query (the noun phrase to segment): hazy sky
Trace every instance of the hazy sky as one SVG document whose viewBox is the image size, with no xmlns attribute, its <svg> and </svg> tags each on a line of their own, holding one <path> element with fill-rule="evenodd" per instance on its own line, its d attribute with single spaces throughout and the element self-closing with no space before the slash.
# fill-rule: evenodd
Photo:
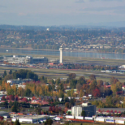
<svg viewBox="0 0 125 125">
<path fill-rule="evenodd" d="M 52 25 L 83 25 L 97 23 L 114 22 L 125 21 L 125 0 L 0 0 L 0 24 L 4 24 L 23 25 L 39 25 L 43 26 Z"/>
</svg>

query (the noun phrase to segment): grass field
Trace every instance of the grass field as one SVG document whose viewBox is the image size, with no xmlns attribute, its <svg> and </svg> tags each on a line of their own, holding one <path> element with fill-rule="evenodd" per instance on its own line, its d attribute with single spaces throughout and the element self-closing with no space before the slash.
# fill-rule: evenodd
<svg viewBox="0 0 125 125">
<path fill-rule="evenodd" d="M 101 73 L 100 71 L 86 70 L 69 70 L 53 69 L 46 69 L 30 68 L 24 68 L 25 69 L 30 70 L 39 75 L 40 76 L 45 76 L 49 78 L 68 78 L 68 74 L 71 73 L 76 73 L 76 78 L 79 78 L 80 76 L 84 76 L 87 80 L 91 74 L 95 74 L 97 79 L 98 80 L 102 80 L 107 82 L 110 81 L 111 76 L 112 77 L 116 77 L 118 79 L 120 80 L 118 81 L 125 82 L 125 74 L 121 74 L 107 73 Z M 11 68 L 13 71 L 21 69 L 23 69 L 23 68 L 11 67 L 0 67 L 0 74 L 4 74 L 2 73 L 6 70 L 8 73 Z"/>
</svg>

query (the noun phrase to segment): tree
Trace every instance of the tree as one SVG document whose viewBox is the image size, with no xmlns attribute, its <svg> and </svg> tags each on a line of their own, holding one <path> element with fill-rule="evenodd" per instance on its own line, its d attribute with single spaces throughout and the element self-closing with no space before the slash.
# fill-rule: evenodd
<svg viewBox="0 0 125 125">
<path fill-rule="evenodd" d="M 112 105 L 112 96 L 107 96 L 106 98 L 106 102 L 108 105 Z"/>
<path fill-rule="evenodd" d="M 12 70 L 11 71 L 10 69 L 9 74 L 12 74 Z"/>
<path fill-rule="evenodd" d="M 8 89 L 7 92 L 8 95 L 14 95 L 14 90 L 12 89 Z"/>
<path fill-rule="evenodd" d="M 77 80 L 71 80 L 70 85 L 71 88 L 75 89 L 76 88 Z"/>
<path fill-rule="evenodd" d="M 6 109 L 8 106 L 8 102 L 6 100 L 3 104 Z"/>
<path fill-rule="evenodd" d="M 69 110 L 67 114 L 70 115 L 71 115 L 71 112 Z"/>
<path fill-rule="evenodd" d="M 28 96 L 30 97 L 33 96 L 33 95 L 30 89 L 26 89 L 25 94 L 23 95 Z"/>
<path fill-rule="evenodd" d="M 58 86 L 58 92 L 59 90 L 64 91 L 64 88 L 63 83 L 60 83 Z"/>
<path fill-rule="evenodd" d="M 66 120 L 65 125 L 70 125 L 69 121 L 67 121 Z"/>
<path fill-rule="evenodd" d="M 83 120 L 85 118 L 86 114 L 87 113 L 83 110 L 82 109 L 81 116 L 83 116 Z"/>
<path fill-rule="evenodd" d="M 2 83 L 2 78 L 0 76 L 0 86 Z"/>
<path fill-rule="evenodd" d="M 64 98 L 64 92 L 62 91 L 59 92 L 59 97 L 62 98 Z"/>
<path fill-rule="evenodd" d="M 19 121 L 19 120 L 16 119 L 15 123 L 13 124 L 16 125 L 21 125 Z"/>
<path fill-rule="evenodd" d="M 36 113 L 39 115 L 41 115 L 41 111 L 42 111 L 41 107 L 37 107 L 36 109 Z"/>
<path fill-rule="evenodd" d="M 7 74 L 6 69 L 3 74 L 3 79 Z"/>
<path fill-rule="evenodd" d="M 70 101 L 68 97 L 66 97 L 65 100 L 65 102 L 69 102 Z"/>
<path fill-rule="evenodd" d="M 92 74 L 92 75 L 89 76 L 90 80 L 96 80 L 96 76 Z"/>
<path fill-rule="evenodd" d="M 56 83 L 58 86 L 61 82 L 59 77 L 56 81 Z"/>
<path fill-rule="evenodd" d="M 34 81 L 38 81 L 38 75 L 34 74 L 35 73 L 29 70 L 20 69 L 20 70 L 13 72 L 13 78 L 15 79 L 19 78 L 26 79 L 24 78 L 33 79 Z"/>
<path fill-rule="evenodd" d="M 2 96 L 1 100 L 4 101 L 6 100 L 5 96 Z"/>
<path fill-rule="evenodd" d="M 90 86 L 90 92 L 92 92 L 95 88 L 96 90 L 97 84 L 96 80 L 95 79 L 94 82 L 93 80 Z"/>
<path fill-rule="evenodd" d="M 86 84 L 85 77 L 83 76 L 81 76 L 78 81 L 79 84 L 81 85 Z"/>
<path fill-rule="evenodd" d="M 52 125 L 53 124 L 53 120 L 51 119 L 47 119 L 45 123 L 43 124 L 46 125 Z"/>
<path fill-rule="evenodd" d="M 82 88 L 82 86 L 79 82 L 76 86 L 77 91 L 80 91 Z"/>
<path fill-rule="evenodd" d="M 11 74 L 7 75 L 4 77 L 4 80 L 5 82 L 10 79 L 13 79 L 13 75 Z"/>
<path fill-rule="evenodd" d="M 100 97 L 101 95 L 100 90 L 97 88 L 93 90 L 93 96 L 96 97 Z"/>
<path fill-rule="evenodd" d="M 114 95 L 116 95 L 118 91 L 121 91 L 122 89 L 122 84 L 119 82 L 116 83 L 111 85 L 111 90 L 112 90 Z"/>
<path fill-rule="evenodd" d="M 114 83 L 118 82 L 118 79 L 114 78 L 116 77 L 111 77 L 110 80 L 110 84 L 116 84 Z"/>
<path fill-rule="evenodd" d="M 51 81 L 54 86 L 55 84 L 55 82 L 52 78 L 52 81 Z"/>
<path fill-rule="evenodd" d="M 18 103 L 19 102 L 15 101 L 13 106 L 12 107 L 12 112 L 18 112 L 19 106 L 18 108 Z"/>
<path fill-rule="evenodd" d="M 103 81 L 101 80 L 97 80 L 97 84 L 99 87 L 103 86 Z"/>
<path fill-rule="evenodd" d="M 75 99 L 71 99 L 70 102 L 72 107 L 73 106 L 75 105 Z"/>
<path fill-rule="evenodd" d="M 69 76 L 70 81 L 71 79 L 75 79 L 76 75 L 75 73 L 70 73 Z"/>
<path fill-rule="evenodd" d="M 66 108 L 70 108 L 69 103 L 70 102 L 66 102 L 65 105 Z"/>
</svg>

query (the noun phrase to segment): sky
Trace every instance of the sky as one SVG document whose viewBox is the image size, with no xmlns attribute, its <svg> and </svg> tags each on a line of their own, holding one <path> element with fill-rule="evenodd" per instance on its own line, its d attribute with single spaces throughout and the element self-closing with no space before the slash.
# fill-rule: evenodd
<svg viewBox="0 0 125 125">
<path fill-rule="evenodd" d="M 95 24 L 97 25 L 101 24 L 105 24 L 109 22 L 112 23 L 116 22 L 120 22 L 124 23 L 125 21 L 125 0 L 0 0 L 0 24 L 19 25 L 31 25 L 42 26 L 46 26 L 73 25 L 91 25 Z"/>
</svg>

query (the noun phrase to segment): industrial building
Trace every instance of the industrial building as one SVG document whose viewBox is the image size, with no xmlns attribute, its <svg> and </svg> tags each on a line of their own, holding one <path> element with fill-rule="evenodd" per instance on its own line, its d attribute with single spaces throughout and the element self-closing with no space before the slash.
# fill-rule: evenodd
<svg viewBox="0 0 125 125">
<path fill-rule="evenodd" d="M 87 117 L 91 117 L 96 114 L 96 106 L 95 105 L 91 105 L 91 103 L 82 103 L 82 105 L 72 107 L 71 111 L 72 109 L 72 116 L 78 117 L 76 116 L 81 116 L 82 111 L 84 110 Z"/>
<path fill-rule="evenodd" d="M 10 63 L 19 64 L 19 63 L 22 64 L 33 64 L 44 63 L 48 63 L 48 58 L 44 57 L 34 57 L 36 58 L 29 56 L 23 56 L 17 55 L 19 56 L 15 55 L 10 55 L 12 56 L 5 56 L 3 57 L 3 61 Z"/>
<path fill-rule="evenodd" d="M 23 115 L 25 116 L 17 116 L 12 118 L 12 122 L 16 122 L 14 121 L 19 120 L 20 123 L 40 123 L 41 121 L 41 123 L 45 121 L 46 121 L 47 117 L 48 118 L 50 117 L 46 115 L 25 115 L 27 116 Z"/>
</svg>

